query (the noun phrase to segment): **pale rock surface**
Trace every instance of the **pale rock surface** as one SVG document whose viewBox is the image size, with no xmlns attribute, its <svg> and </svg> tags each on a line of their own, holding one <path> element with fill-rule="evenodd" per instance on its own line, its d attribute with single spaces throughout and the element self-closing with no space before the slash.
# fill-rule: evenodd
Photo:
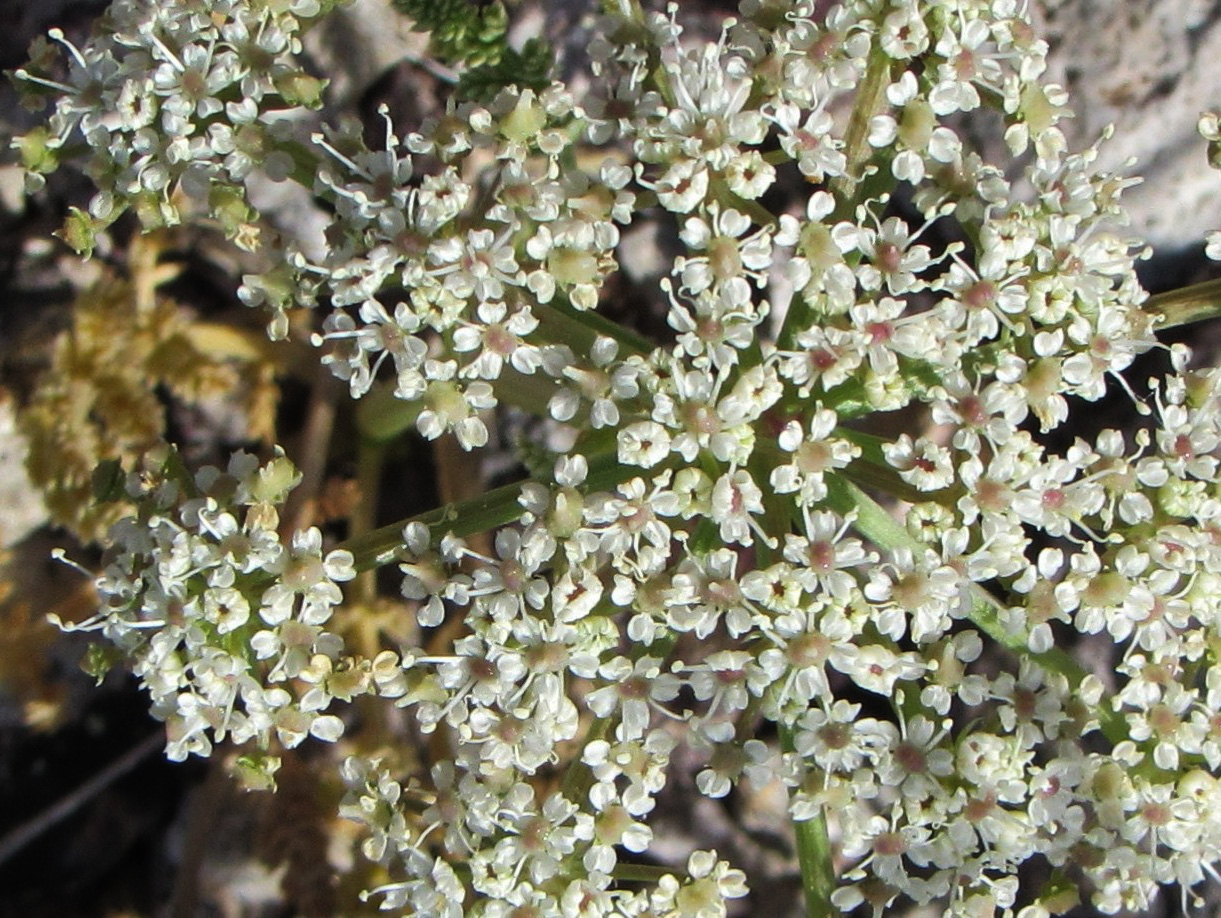
<svg viewBox="0 0 1221 918">
<path fill-rule="evenodd" d="M 13 546 L 46 521 L 47 515 L 39 494 L 30 482 L 24 466 L 27 450 L 25 438 L 18 432 L 13 400 L 0 398 L 0 549 Z"/>
<path fill-rule="evenodd" d="M 1071 149 L 1081 149 L 1095 142 L 1108 124 L 1115 124 L 1115 137 L 1102 146 L 1099 163 L 1105 169 L 1143 176 L 1144 182 L 1123 194 L 1137 232 L 1158 249 L 1173 250 L 1199 246 L 1206 231 L 1221 227 L 1221 174 L 1207 166 L 1205 145 L 1195 128 L 1202 111 L 1221 106 L 1221 4 L 1208 0 L 1036 0 L 1036 33 L 1050 41 L 1050 77 L 1066 86 L 1076 117 L 1064 126 Z M 1133 168 L 1123 165 L 1131 156 L 1137 159 Z"/>
</svg>

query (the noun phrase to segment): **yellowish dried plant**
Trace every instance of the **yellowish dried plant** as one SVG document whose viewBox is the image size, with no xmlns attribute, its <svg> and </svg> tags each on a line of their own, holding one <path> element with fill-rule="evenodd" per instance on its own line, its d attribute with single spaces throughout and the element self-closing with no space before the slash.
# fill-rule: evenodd
<svg viewBox="0 0 1221 918">
<path fill-rule="evenodd" d="M 167 241 L 165 234 L 133 238 L 125 275 L 109 270 L 79 294 L 72 307 L 72 325 L 55 342 L 49 368 L 40 377 L 31 401 L 21 413 L 20 425 L 29 443 L 27 466 L 31 480 L 43 493 L 50 516 L 85 542 L 92 542 L 129 509 L 122 504 L 94 502 L 91 476 L 101 461 L 117 459 L 127 464 L 162 440 L 165 435 L 167 398 L 193 405 L 220 399 L 241 418 L 246 438 L 270 441 L 274 436 L 274 418 L 278 397 L 273 359 L 266 341 L 241 329 L 196 322 L 183 307 L 157 289 L 178 274 L 178 266 L 159 261 Z"/>
</svg>

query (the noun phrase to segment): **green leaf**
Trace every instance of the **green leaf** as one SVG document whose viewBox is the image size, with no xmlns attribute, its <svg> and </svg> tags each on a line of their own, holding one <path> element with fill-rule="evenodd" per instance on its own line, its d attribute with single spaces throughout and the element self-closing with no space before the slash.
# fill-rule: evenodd
<svg viewBox="0 0 1221 918">
<path fill-rule="evenodd" d="M 126 476 L 119 459 L 107 459 L 100 462 L 92 473 L 91 481 L 94 500 L 99 503 L 108 503 L 126 499 L 127 495 L 125 487 Z"/>
<path fill-rule="evenodd" d="M 459 100 L 489 102 L 505 87 L 514 86 L 541 91 L 550 85 L 554 59 L 550 46 L 538 39 L 529 39 L 520 52 L 509 48 L 505 49 L 497 62 L 476 67 L 462 74 L 458 82 L 456 94 Z"/>
<path fill-rule="evenodd" d="M 429 34 L 431 53 L 442 62 L 453 65 L 464 65 L 468 68 L 460 77 L 455 97 L 462 101 L 489 102 L 505 87 L 514 86 L 540 91 L 549 85 L 555 57 L 549 46 L 538 38 L 529 40 L 519 52 L 507 45 L 508 15 L 502 2 L 481 2 L 477 0 L 394 0 L 394 8 L 413 20 L 415 30 Z"/>
<path fill-rule="evenodd" d="M 452 64 L 464 63 L 474 67 L 496 63 L 507 48 L 506 39 L 508 16 L 500 0 L 490 3 L 467 0 L 394 0 L 394 8 L 413 20 L 416 31 L 429 32 L 431 53 L 442 61 Z"/>
</svg>

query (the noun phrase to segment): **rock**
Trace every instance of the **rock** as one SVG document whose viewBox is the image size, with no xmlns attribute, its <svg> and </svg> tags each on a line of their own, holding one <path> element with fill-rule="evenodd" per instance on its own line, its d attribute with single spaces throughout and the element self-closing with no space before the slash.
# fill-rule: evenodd
<svg viewBox="0 0 1221 918">
<path fill-rule="evenodd" d="M 1143 176 L 1144 182 L 1124 193 L 1135 231 L 1161 250 L 1176 250 L 1201 245 L 1205 231 L 1221 227 L 1221 174 L 1207 167 L 1205 144 L 1195 130 L 1201 112 L 1218 104 L 1217 88 L 1221 83 L 1221 5 L 1205 0 L 1040 0 L 1035 5 L 1035 31 L 1050 42 L 1049 72 L 1069 90 L 1076 117 L 1063 126 L 1071 148 L 1081 149 L 1095 142 L 1107 124 L 1115 124 L 1115 137 L 1102 147 L 1099 165 L 1104 169 Z M 1138 161 L 1129 169 L 1123 165 L 1132 156 Z"/>
</svg>

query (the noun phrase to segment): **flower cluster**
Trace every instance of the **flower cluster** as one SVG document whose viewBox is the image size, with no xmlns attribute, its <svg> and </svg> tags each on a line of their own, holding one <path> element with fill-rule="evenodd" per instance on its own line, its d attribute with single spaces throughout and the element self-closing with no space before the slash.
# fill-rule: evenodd
<svg viewBox="0 0 1221 918">
<path fill-rule="evenodd" d="M 1097 147 L 1071 153 L 1057 122 L 1067 114 L 1064 90 L 1043 80 L 1046 52 L 1017 0 L 746 0 L 713 41 L 688 40 L 677 15 L 609 2 L 590 48 L 591 88 L 503 89 L 490 104 L 462 103 L 400 138 L 387 116 L 379 150 L 351 124 L 322 130 L 297 152 L 313 165 L 307 184 L 333 215 L 321 258 L 285 244 L 271 270 L 244 278 L 240 298 L 270 310 L 272 338 L 284 336 L 290 308 L 326 306 L 314 341 L 355 398 L 380 387 L 412 405 L 419 433 L 484 447 L 492 408 L 507 402 L 569 432 L 538 446 L 533 479 L 383 530 L 323 557 L 316 530 L 281 541 L 273 508 L 291 476 L 282 457 L 260 470 L 244 455 L 227 471 L 132 478 L 142 512 L 116 528 L 97 626 L 129 654 L 170 726 L 171 756 L 208 752 L 211 740 L 336 739 L 342 726 L 328 702 L 367 692 L 394 704 L 448 753 L 413 775 L 400 774 L 381 756 L 352 755 L 343 765 L 344 814 L 365 824 L 364 853 L 391 877 L 375 891 L 386 908 L 417 915 L 716 916 L 747 893 L 744 874 L 710 850 L 653 873 L 639 863 L 680 742 L 702 755 L 695 786 L 716 799 L 743 782 L 786 787 L 811 888 L 836 887 L 823 908 L 888 910 L 900 899 L 962 915 L 1045 916 L 1074 906 L 1078 886 L 1102 912 L 1147 908 L 1161 885 L 1178 884 L 1185 899 L 1221 864 L 1221 589 L 1221 373 L 1191 368 L 1186 348 L 1165 346 L 1133 265 L 1145 250 L 1123 232 L 1126 178 L 1097 171 Z M 108 162 L 132 164 L 133 181 L 94 167 L 106 192 L 138 206 L 147 193 L 166 206 L 168 183 L 244 179 L 211 153 L 145 144 L 143 136 L 189 136 L 192 117 L 217 125 L 207 74 L 240 70 L 232 30 L 260 15 L 257 42 L 295 18 L 275 3 L 205 0 L 153 8 L 128 2 L 116 16 L 146 17 L 129 41 L 112 28 L 75 58 L 102 86 L 133 85 L 161 107 L 162 129 L 112 130 L 83 89 L 60 101 L 56 137 L 78 128 Z M 659 345 L 597 313 L 626 223 L 676 224 L 679 253 L 661 287 L 672 338 Z M 356 563 L 398 566 L 418 638 L 357 661 L 324 628 Z M 1111 389 L 1131 399 L 1142 423 L 1055 445 L 1075 403 L 1099 401 Z M 984 162 L 957 126 L 983 109 L 1002 119 L 1011 164 Z M 289 38 L 235 81 L 255 128 Z M 1140 354 L 1162 349 L 1171 368 L 1139 397 L 1123 374 Z M 1088 672 L 1068 653 L 1077 636 L 1105 636 L 1114 672 Z M 167 25 L 200 16 L 217 25 L 198 64 Z M 1019 870 L 1037 863 L 1052 880 L 1021 891 Z M 860 421 L 882 411 L 900 419 L 881 437 Z M 174 86 L 199 72 L 196 95 Z M 495 529 L 486 549 L 470 537 Z"/>
<path fill-rule="evenodd" d="M 79 49 L 55 29 L 49 36 L 69 54 L 63 76 L 53 44 L 39 39 L 27 66 L 15 72 L 19 85 L 36 105 L 47 91 L 58 97 L 47 123 L 15 141 L 26 169 L 27 189 L 37 190 L 75 143 L 83 139 L 89 150 L 82 164 L 99 189 L 86 211 L 75 211 L 64 230 L 65 239 L 80 251 L 92 252 L 95 236 L 131 207 L 145 230 L 181 223 L 184 207 L 211 215 L 243 247 L 256 245 L 254 214 L 247 201 L 245 181 L 256 169 L 281 180 L 293 171 L 291 114 L 319 104 L 323 83 L 306 72 L 294 58 L 300 50 L 300 32 L 338 0 L 295 0 L 251 3 L 244 0 L 210 0 L 200 3 L 159 3 L 154 0 L 118 0 L 109 7 L 94 38 Z"/>
<path fill-rule="evenodd" d="M 139 510 L 113 527 L 106 566 L 97 583 L 102 607 L 96 616 L 72 630 L 98 631 L 124 652 L 152 700 L 153 714 L 167 723 L 167 756 L 173 760 L 210 753 L 216 741 L 269 743 L 272 734 L 284 748 L 293 748 L 309 735 L 332 741 L 344 732 L 341 718 L 326 712 L 336 695 L 347 700 L 368 690 L 368 674 L 338 671 L 343 640 L 324 628 L 343 597 L 338 584 L 353 579 L 353 558 L 345 549 L 323 554 L 319 530 L 296 531 L 286 545 L 278 533 L 278 506 L 300 479 L 292 464 L 281 456 L 262 466 L 249 453 L 234 454 L 225 473 L 210 466 L 188 477 L 176 453 L 161 450 L 145 456 L 145 468 L 127 474 L 122 489 Z"/>
</svg>

